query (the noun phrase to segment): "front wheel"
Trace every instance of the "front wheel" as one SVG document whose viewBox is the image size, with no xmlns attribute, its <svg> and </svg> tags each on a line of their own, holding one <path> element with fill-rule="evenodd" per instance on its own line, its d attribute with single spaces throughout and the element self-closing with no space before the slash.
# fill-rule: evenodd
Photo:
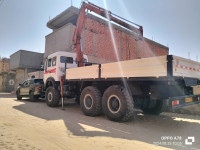
<svg viewBox="0 0 200 150">
<path fill-rule="evenodd" d="M 37 101 L 38 97 L 39 96 L 34 95 L 34 92 L 32 90 L 29 95 L 31 103 L 32 102 L 33 102 Z"/>
<path fill-rule="evenodd" d="M 22 99 L 22 95 L 21 97 L 20 94 L 19 89 L 16 93 L 17 97 L 17 100 L 21 100 Z"/>
<path fill-rule="evenodd" d="M 58 90 L 53 87 L 48 87 L 46 91 L 46 104 L 51 107 L 57 107 L 59 105 L 60 97 Z"/>
</svg>

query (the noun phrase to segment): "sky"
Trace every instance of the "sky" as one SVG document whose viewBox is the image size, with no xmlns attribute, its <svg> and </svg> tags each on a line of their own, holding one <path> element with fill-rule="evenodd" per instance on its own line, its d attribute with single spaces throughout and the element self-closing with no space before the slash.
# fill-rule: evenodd
<svg viewBox="0 0 200 150">
<path fill-rule="evenodd" d="M 88 0 L 91 2 L 101 7 L 105 8 L 105 3 L 110 11 L 133 22 L 143 26 L 144 36 L 161 44 L 169 47 L 169 53 L 175 55 L 200 61 L 200 0 Z M 0 0 L 0 57 L 8 57 L 15 52 L 21 49 L 38 52 L 44 52 L 45 46 L 45 36 L 53 31 L 46 26 L 47 22 L 72 5 L 76 7 L 80 8 L 81 4 L 81 0 Z"/>
</svg>

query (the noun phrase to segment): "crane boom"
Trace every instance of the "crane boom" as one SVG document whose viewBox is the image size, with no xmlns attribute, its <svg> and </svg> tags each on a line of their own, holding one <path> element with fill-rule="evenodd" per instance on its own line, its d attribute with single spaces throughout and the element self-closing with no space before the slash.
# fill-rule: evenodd
<svg viewBox="0 0 200 150">
<path fill-rule="evenodd" d="M 137 28 L 121 20 L 120 19 L 122 19 L 126 21 L 128 21 L 127 20 L 120 17 L 114 14 L 107 10 L 89 2 L 87 3 L 83 2 L 81 7 L 77 21 L 77 26 L 74 33 L 73 40 L 73 45 L 74 45 L 76 49 L 77 59 L 77 66 L 79 67 L 84 66 L 84 62 L 83 53 L 81 50 L 81 35 L 82 31 L 86 18 L 86 16 L 85 11 L 88 10 L 93 12 L 105 18 L 107 18 L 107 16 L 110 20 L 138 34 L 140 40 L 143 36 L 143 27 L 134 23 L 131 24 L 135 24 L 133 25 L 140 27 L 138 28 Z M 117 16 L 115 17 L 113 16 Z"/>
</svg>

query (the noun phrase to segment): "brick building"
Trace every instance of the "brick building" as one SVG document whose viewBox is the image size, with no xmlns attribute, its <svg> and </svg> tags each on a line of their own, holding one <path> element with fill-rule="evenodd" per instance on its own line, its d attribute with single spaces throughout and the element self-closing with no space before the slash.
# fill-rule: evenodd
<svg viewBox="0 0 200 150">
<path fill-rule="evenodd" d="M 1 60 L 0 58 L 0 73 L 3 72 L 8 72 L 9 71 L 9 67 L 10 59 L 6 58 L 2 58 Z"/>
<path fill-rule="evenodd" d="M 11 92 L 14 88 L 15 73 L 14 73 L 11 71 L 9 71 L 10 61 L 11 60 L 7 58 L 3 58 L 1 59 L 0 60 L 0 91 L 7 92 Z"/>
<path fill-rule="evenodd" d="M 169 48 L 163 45 L 146 38 L 142 40 L 137 40 L 137 35 L 127 30 L 122 27 L 112 23 L 112 28 L 114 40 L 112 39 L 107 21 L 94 15 L 88 14 L 88 16 L 82 31 L 82 37 L 81 42 L 84 54 L 88 55 L 89 61 L 92 62 L 103 63 L 113 61 L 117 61 L 117 55 L 120 60 L 129 60 L 133 59 L 149 57 L 165 55 L 169 54 Z M 47 26 L 54 31 L 46 36 L 45 52 L 44 57 L 46 57 L 51 53 L 58 51 L 76 51 L 73 49 L 72 40 L 78 16 L 79 8 L 71 7 L 66 10 L 48 22 Z M 113 41 L 117 44 L 114 47 Z"/>
</svg>

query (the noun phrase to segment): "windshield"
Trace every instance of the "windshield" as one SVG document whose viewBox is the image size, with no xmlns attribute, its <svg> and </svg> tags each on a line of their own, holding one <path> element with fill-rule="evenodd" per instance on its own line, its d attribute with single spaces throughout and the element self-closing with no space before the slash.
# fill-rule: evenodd
<svg viewBox="0 0 200 150">
<path fill-rule="evenodd" d="M 60 59 L 61 64 L 62 63 L 66 63 L 64 62 L 68 63 L 73 64 L 73 57 L 71 57 L 61 56 Z"/>
</svg>

